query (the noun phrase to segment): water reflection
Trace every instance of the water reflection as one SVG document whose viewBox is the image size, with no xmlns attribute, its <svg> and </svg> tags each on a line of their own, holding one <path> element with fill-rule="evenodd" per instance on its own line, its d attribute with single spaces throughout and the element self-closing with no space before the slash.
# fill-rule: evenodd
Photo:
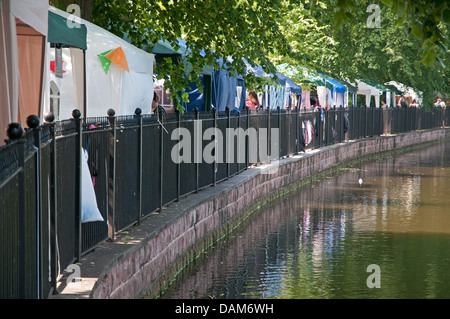
<svg viewBox="0 0 450 319">
<path fill-rule="evenodd" d="M 163 298 L 448 298 L 450 279 L 448 268 L 450 255 L 450 142 L 394 157 L 346 169 L 338 175 L 330 177 L 299 191 L 261 211 L 238 232 L 212 249 L 190 267 L 165 294 Z M 367 267 L 372 264 L 380 265 L 381 288 L 368 288 L 366 282 L 368 276 Z"/>
</svg>

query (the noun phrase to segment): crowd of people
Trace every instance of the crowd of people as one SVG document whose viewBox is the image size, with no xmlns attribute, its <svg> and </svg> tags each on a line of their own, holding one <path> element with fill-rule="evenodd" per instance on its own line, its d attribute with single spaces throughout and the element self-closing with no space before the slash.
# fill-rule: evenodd
<svg viewBox="0 0 450 319">
<path fill-rule="evenodd" d="M 249 109 L 255 109 L 257 110 L 261 108 L 261 105 L 259 101 L 257 93 L 254 91 L 250 91 L 245 102 L 245 106 Z M 159 97 L 155 91 L 152 104 L 152 113 L 158 113 L 166 114 L 165 109 L 159 103 Z M 398 100 L 396 107 L 402 108 L 415 107 L 419 106 L 414 99 L 409 105 L 405 97 L 401 96 Z M 442 108 L 446 108 L 446 104 L 450 104 L 450 100 L 446 103 L 440 98 L 438 98 L 434 104 L 435 107 Z M 320 108 L 318 101 L 319 100 L 311 96 L 310 101 L 311 108 L 315 110 Z M 384 98 L 381 102 L 381 108 L 387 108 L 386 100 L 385 102 Z"/>
<path fill-rule="evenodd" d="M 442 99 L 438 98 L 435 103 L 434 106 L 440 108 L 446 108 L 446 104 Z M 447 101 L 447 104 L 449 104 L 449 101 Z"/>
</svg>

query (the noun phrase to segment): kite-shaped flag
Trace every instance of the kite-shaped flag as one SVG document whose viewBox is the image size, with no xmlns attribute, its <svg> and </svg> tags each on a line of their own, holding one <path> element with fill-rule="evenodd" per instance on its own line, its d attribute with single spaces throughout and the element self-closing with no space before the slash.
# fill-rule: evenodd
<svg viewBox="0 0 450 319">
<path fill-rule="evenodd" d="M 108 50 L 108 51 L 98 54 L 100 61 L 105 72 L 106 75 L 110 67 L 111 63 L 111 61 L 104 56 L 113 50 Z"/>
<path fill-rule="evenodd" d="M 121 67 L 129 73 L 129 69 L 126 57 L 122 47 L 119 46 L 119 47 L 115 49 L 109 50 L 98 55 L 105 73 L 107 73 L 110 67 L 111 63 L 113 63 Z"/>
</svg>

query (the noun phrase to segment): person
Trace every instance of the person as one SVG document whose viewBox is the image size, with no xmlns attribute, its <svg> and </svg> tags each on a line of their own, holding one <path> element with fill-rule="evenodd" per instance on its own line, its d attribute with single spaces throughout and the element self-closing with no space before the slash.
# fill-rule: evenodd
<svg viewBox="0 0 450 319">
<path fill-rule="evenodd" d="M 381 106 L 382 108 L 386 108 L 387 107 L 384 98 L 381 102 Z"/>
<path fill-rule="evenodd" d="M 316 99 L 314 97 L 310 97 L 310 104 L 311 108 L 315 110 L 316 108 Z"/>
<path fill-rule="evenodd" d="M 440 100 L 439 98 L 435 101 L 437 102 L 433 105 L 436 107 L 440 107 L 441 98 Z"/>
<path fill-rule="evenodd" d="M 166 114 L 165 108 L 158 104 L 159 100 L 159 96 L 154 91 L 154 95 L 152 103 L 152 112 L 155 113 L 158 111 L 161 114 Z"/>
<path fill-rule="evenodd" d="M 403 97 L 401 97 L 399 103 L 402 108 L 407 108 L 407 106 L 408 106 L 405 98 Z"/>
<path fill-rule="evenodd" d="M 246 107 L 247 107 L 250 109 L 258 109 L 260 108 L 260 104 L 256 92 L 252 91 L 250 91 L 248 95 L 248 97 L 245 103 Z"/>
<path fill-rule="evenodd" d="M 88 128 L 89 128 L 89 130 L 95 129 L 100 127 L 102 125 L 100 124 L 102 123 L 98 122 L 94 124 L 90 124 Z"/>
</svg>

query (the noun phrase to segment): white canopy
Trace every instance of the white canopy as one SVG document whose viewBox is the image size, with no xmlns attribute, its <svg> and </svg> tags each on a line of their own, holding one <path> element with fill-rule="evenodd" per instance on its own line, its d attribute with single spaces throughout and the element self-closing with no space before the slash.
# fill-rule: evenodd
<svg viewBox="0 0 450 319">
<path fill-rule="evenodd" d="M 415 100 L 418 105 L 422 105 L 423 99 L 423 92 L 417 92 L 413 89 L 401 83 L 393 81 L 391 81 L 386 84 L 391 85 L 393 85 L 403 92 L 403 96 L 407 97 L 411 97 L 411 101 Z"/>
<path fill-rule="evenodd" d="M 357 94 L 361 95 L 365 95 L 366 99 L 366 106 L 370 108 L 370 100 L 371 96 L 375 96 L 375 103 L 376 107 L 380 107 L 380 97 L 382 94 L 382 92 L 376 88 L 363 82 L 359 80 L 357 80 L 356 79 L 358 91 L 357 89 Z"/>
<path fill-rule="evenodd" d="M 126 41 L 99 27 L 81 18 L 79 22 L 87 26 L 86 75 L 86 93 L 87 104 L 85 117 L 107 116 L 107 109 L 113 108 L 117 115 L 133 115 L 136 108 L 142 108 L 142 114 L 150 114 L 154 88 L 153 77 L 153 67 L 155 60 L 154 54 L 148 53 L 134 46 Z M 79 109 L 83 114 L 83 54 L 81 50 L 73 48 L 64 48 L 63 53 L 63 78 L 57 78 L 54 72 L 50 72 L 49 81 L 51 87 L 56 85 L 60 92 L 59 119 L 71 118 L 73 109 Z M 129 70 L 124 69 L 112 62 L 109 69 L 106 73 L 98 55 L 121 47 L 125 55 Z M 48 10 L 67 18 L 70 14 L 50 6 Z M 55 50 L 51 49 L 48 57 L 50 61 L 55 61 Z M 51 106 L 47 104 L 46 112 L 51 111 Z"/>
</svg>

